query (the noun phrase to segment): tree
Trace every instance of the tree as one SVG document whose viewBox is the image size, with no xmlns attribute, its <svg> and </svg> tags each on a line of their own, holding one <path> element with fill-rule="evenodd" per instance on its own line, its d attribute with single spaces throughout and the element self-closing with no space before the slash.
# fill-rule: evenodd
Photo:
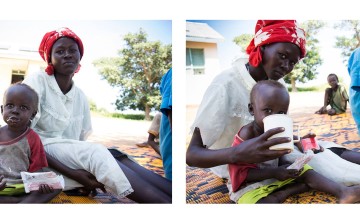
<svg viewBox="0 0 360 220">
<path fill-rule="evenodd" d="M 324 25 L 325 27 L 325 23 L 321 21 L 308 21 L 301 24 L 300 26 L 305 30 L 306 34 L 306 41 L 307 39 L 306 47 L 307 53 L 306 57 L 299 62 L 295 67 L 293 71 L 287 75 L 284 79 L 286 83 L 291 83 L 292 87 L 292 91 L 297 91 L 296 86 L 296 81 L 305 82 L 314 79 L 318 73 L 316 72 L 317 66 L 321 65 L 322 61 L 319 54 L 319 49 L 317 45 L 319 43 L 315 36 Z M 253 37 L 253 35 L 247 34 L 243 34 L 232 39 L 241 49 L 244 53 L 246 49 Z"/>
<path fill-rule="evenodd" d="M 172 65 L 172 45 L 164 45 L 159 41 L 148 42 L 146 32 L 141 28 L 138 33 L 129 33 L 123 37 L 125 44 L 123 49 L 119 50 L 119 57 L 105 57 L 94 61 L 93 63 L 99 70 L 99 74 L 103 76 L 111 86 L 119 88 L 120 93 L 115 103 L 117 109 L 120 110 L 132 109 L 145 111 L 145 119 L 150 121 L 150 116 L 149 114 L 152 108 L 159 109 L 161 101 L 160 91 L 159 89 L 161 78 Z"/>
<path fill-rule="evenodd" d="M 344 20 L 334 25 L 334 28 L 342 30 L 350 31 L 350 33 L 351 37 L 341 36 L 337 36 L 336 39 L 335 47 L 340 49 L 342 50 L 341 54 L 343 58 L 343 62 L 346 63 L 352 51 L 359 47 L 360 47 L 360 21 L 358 20 Z"/>
<path fill-rule="evenodd" d="M 239 36 L 236 36 L 233 40 L 233 42 L 237 44 L 239 46 L 240 46 L 242 52 L 245 53 L 246 53 L 246 49 L 253 37 L 253 35 L 249 34 L 243 34 Z"/>
<path fill-rule="evenodd" d="M 322 63 L 321 57 L 320 57 L 318 44 L 319 42 L 316 36 L 320 29 L 325 26 L 325 22 L 317 20 L 318 21 L 310 20 L 299 25 L 306 31 L 306 49 L 307 53 L 305 57 L 294 67 L 293 71 L 284 77 L 285 82 L 291 84 L 292 89 L 293 93 L 297 91 L 296 84 L 297 81 L 304 83 L 311 80 L 315 78 L 318 73 L 316 70 Z"/>
</svg>

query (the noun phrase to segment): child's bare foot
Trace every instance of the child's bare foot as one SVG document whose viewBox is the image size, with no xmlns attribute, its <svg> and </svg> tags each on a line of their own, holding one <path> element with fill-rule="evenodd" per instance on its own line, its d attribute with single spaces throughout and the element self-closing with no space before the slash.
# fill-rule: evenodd
<svg viewBox="0 0 360 220">
<path fill-rule="evenodd" d="M 360 201 L 360 185 L 356 185 L 356 186 L 345 187 L 339 198 L 339 203 L 342 204 L 346 204 L 355 203 Z"/>
</svg>

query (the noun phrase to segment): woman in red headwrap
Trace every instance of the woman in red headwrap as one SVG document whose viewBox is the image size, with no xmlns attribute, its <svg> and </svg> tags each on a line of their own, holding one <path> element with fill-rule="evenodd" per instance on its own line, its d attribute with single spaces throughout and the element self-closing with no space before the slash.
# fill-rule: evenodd
<svg viewBox="0 0 360 220">
<path fill-rule="evenodd" d="M 230 178 L 227 164 L 253 164 L 275 159 L 280 157 L 290 163 L 303 154 L 296 148 L 292 153 L 288 150 L 269 151 L 269 147 L 277 144 L 289 142 L 288 138 L 276 138 L 269 140 L 267 139 L 273 135 L 281 132 L 281 128 L 272 129 L 264 133 L 257 138 L 245 141 L 240 145 L 231 146 L 238 129 L 254 120 L 248 109 L 248 104 L 250 100 L 250 91 L 257 82 L 263 80 L 276 80 L 284 84 L 283 77 L 292 71 L 296 63 L 306 55 L 305 44 L 305 33 L 294 20 L 259 20 L 256 24 L 254 37 L 248 46 L 246 51 L 249 56 L 248 60 L 240 59 L 234 62 L 231 68 L 217 75 L 205 93 L 192 126 L 193 135 L 188 148 L 186 157 L 188 165 L 211 169 L 213 173 L 223 178 Z M 319 173 L 335 182 L 347 185 L 360 184 L 360 178 L 358 174 L 360 170 L 360 157 L 357 152 L 352 152 L 332 142 L 318 141 L 321 146 L 325 148 L 324 152 L 316 154 L 308 164 Z M 240 197 L 239 191 L 233 192 L 230 179 L 227 184 L 230 194 L 230 199 L 237 202 Z M 300 192 L 297 188 L 293 192 Z"/>
<path fill-rule="evenodd" d="M 257 163 L 277 158 L 291 152 L 288 150 L 272 151 L 267 148 L 272 145 L 289 142 L 288 138 L 277 138 L 268 141 L 266 137 L 270 137 L 274 134 L 281 132 L 280 128 L 271 130 L 265 133 L 258 138 L 249 141 L 245 141 L 240 145 L 236 147 L 231 147 L 233 139 L 239 128 L 251 122 L 253 118 L 248 111 L 248 106 L 251 88 L 259 81 L 264 80 L 277 80 L 284 84 L 283 77 L 292 71 L 296 63 L 305 56 L 305 32 L 299 28 L 295 20 L 259 20 L 256 25 L 255 30 L 255 34 L 246 51 L 249 55 L 249 59 L 245 61 L 240 59 L 234 62 L 232 67 L 216 76 L 206 91 L 197 112 L 197 115 L 191 128 L 193 135 L 187 151 L 186 159 L 188 165 L 206 168 L 211 168 L 212 172 L 221 177 L 229 179 L 229 174 L 227 165 L 231 163 Z M 230 198 L 234 201 L 238 201 L 239 195 L 232 191 L 231 182 L 228 186 L 230 193 Z"/>
<path fill-rule="evenodd" d="M 72 79 L 74 75 L 80 68 L 80 61 L 84 53 L 82 41 L 74 32 L 67 28 L 62 28 L 57 30 L 46 33 L 41 41 L 39 52 L 41 56 L 48 64 L 45 73 L 41 72 L 28 75 L 23 82 L 31 86 L 39 95 L 39 110 L 31 125 L 41 138 L 46 152 L 49 165 L 54 171 L 64 175 L 65 183 L 65 190 L 70 190 L 76 188 L 81 188 L 83 192 L 89 193 L 97 188 L 111 192 L 121 197 L 127 197 L 139 203 L 171 203 L 171 182 L 162 177 L 151 172 L 131 160 L 124 154 L 114 151 L 110 152 L 105 146 L 85 141 L 92 129 L 89 106 L 85 94 L 77 87 Z M 117 154 L 115 159 L 112 154 Z"/>
</svg>

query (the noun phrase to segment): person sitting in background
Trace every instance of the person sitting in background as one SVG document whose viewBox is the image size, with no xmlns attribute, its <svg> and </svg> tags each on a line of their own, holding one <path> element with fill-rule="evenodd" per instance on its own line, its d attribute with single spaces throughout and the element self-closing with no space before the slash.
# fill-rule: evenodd
<svg viewBox="0 0 360 220">
<path fill-rule="evenodd" d="M 333 115 L 340 114 L 346 112 L 347 104 L 349 100 L 349 98 L 345 87 L 339 84 L 339 81 L 337 75 L 333 73 L 329 74 L 327 78 L 328 84 L 332 87 L 325 90 L 324 102 L 324 106 L 319 109 L 319 110 L 314 113 L 316 114 L 324 114 Z M 327 109 L 328 104 L 331 108 L 327 110 Z"/>
<path fill-rule="evenodd" d="M 161 120 L 162 113 L 160 112 L 158 112 L 154 117 L 150 126 L 148 130 L 148 140 L 145 142 L 135 144 L 139 147 L 144 147 L 148 146 L 152 147 L 160 156 L 159 141 L 159 132 Z"/>
</svg>

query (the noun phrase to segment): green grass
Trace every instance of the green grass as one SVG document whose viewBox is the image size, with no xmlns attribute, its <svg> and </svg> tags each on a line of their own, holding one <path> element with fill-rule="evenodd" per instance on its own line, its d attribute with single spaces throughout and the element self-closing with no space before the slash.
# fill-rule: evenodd
<svg viewBox="0 0 360 220">
<path fill-rule="evenodd" d="M 327 83 L 319 86 L 305 87 L 295 87 L 297 88 L 297 92 L 319 92 L 326 91 L 324 90 L 330 86 Z M 292 92 L 292 90 L 291 86 L 287 88 L 289 92 Z"/>
<path fill-rule="evenodd" d="M 102 111 L 103 112 L 96 111 L 92 111 L 92 114 L 99 115 L 105 117 L 115 118 L 131 120 L 144 120 L 145 118 L 145 114 L 127 114 L 117 113 L 113 113 Z M 150 119 L 152 120 L 153 118 L 154 117 L 150 115 Z"/>
</svg>

